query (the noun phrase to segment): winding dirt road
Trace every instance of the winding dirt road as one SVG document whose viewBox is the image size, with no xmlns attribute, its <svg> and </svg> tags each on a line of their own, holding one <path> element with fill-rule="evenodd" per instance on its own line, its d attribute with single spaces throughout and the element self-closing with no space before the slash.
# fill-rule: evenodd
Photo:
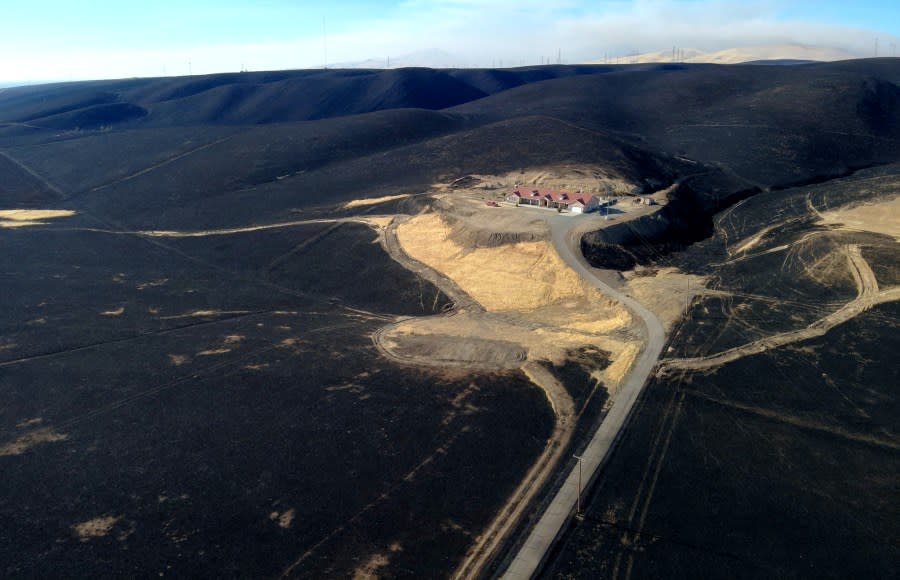
<svg viewBox="0 0 900 580">
<path fill-rule="evenodd" d="M 544 391 L 556 417 L 554 429 L 542 452 L 514 492 L 501 508 L 486 529 L 481 532 L 452 576 L 457 579 L 474 577 L 478 576 L 497 548 L 508 536 L 561 458 L 562 453 L 572 436 L 575 424 L 575 412 L 573 400 L 564 387 L 542 365 L 532 362 L 526 362 L 521 369 L 532 382 Z M 455 303 L 453 310 L 438 316 L 449 316 L 461 311 L 476 312 L 486 316 L 484 307 L 470 296 L 451 279 L 430 267 L 410 257 L 403 249 L 396 235 L 397 226 L 407 220 L 409 216 L 396 216 L 383 231 L 380 242 L 389 255 L 404 267 L 434 284 Z M 393 327 L 390 323 L 372 334 L 373 343 L 386 357 L 401 363 L 434 366 L 435 360 L 400 356 L 384 344 L 383 335 Z M 476 367 L 470 362 L 462 362 L 458 365 L 444 362 L 445 366 Z"/>
<path fill-rule="evenodd" d="M 852 319 L 878 304 L 900 300 L 900 286 L 880 290 L 874 273 L 857 245 L 849 245 L 846 249 L 849 269 L 857 285 L 858 296 L 837 310 L 802 329 L 780 333 L 762 338 L 746 344 L 704 357 L 664 359 L 656 372 L 661 376 L 678 370 L 707 371 L 747 356 L 758 354 L 793 343 L 825 335 L 831 329 Z"/>
<path fill-rule="evenodd" d="M 555 216 L 547 221 L 551 227 L 552 241 L 561 258 L 590 284 L 608 296 L 621 302 L 642 322 L 646 336 L 645 346 L 628 374 L 619 386 L 611 408 L 583 453 L 581 463 L 583 487 L 591 481 L 606 458 L 624 426 L 644 385 L 654 369 L 665 342 L 665 331 L 657 317 L 637 301 L 609 286 L 599 279 L 580 252 L 580 234 L 576 231 L 579 221 L 569 216 Z M 560 532 L 573 513 L 579 493 L 579 469 L 576 464 L 549 506 L 531 532 L 502 577 L 509 579 L 528 579 L 536 573 Z"/>
</svg>

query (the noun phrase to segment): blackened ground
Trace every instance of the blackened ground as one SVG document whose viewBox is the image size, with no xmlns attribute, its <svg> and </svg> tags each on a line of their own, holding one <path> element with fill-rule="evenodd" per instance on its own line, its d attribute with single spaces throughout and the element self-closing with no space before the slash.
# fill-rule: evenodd
<svg viewBox="0 0 900 580">
<path fill-rule="evenodd" d="M 894 301 L 876 307 L 820 336 L 747 357 L 705 372 L 683 371 L 651 381 L 621 442 L 591 492 L 586 517 L 575 522 L 552 555 L 542 576 L 550 578 L 650 578 L 891 577 L 900 564 L 896 475 L 900 466 L 896 386 L 900 377 L 892 356 L 899 344 L 900 308 Z M 882 202 L 896 194 L 897 168 L 885 167 L 824 184 L 757 195 L 716 216 L 714 236 L 673 257 L 673 262 L 685 270 L 708 275 L 717 294 L 696 300 L 687 317 L 673 330 L 665 357 L 707 356 L 776 333 L 804 328 L 855 298 L 858 290 L 849 269 L 847 247 L 857 245 L 883 285 L 891 283 L 897 257 L 896 241 L 890 236 L 836 229 L 819 222 L 816 212 L 864 200 Z"/>
<path fill-rule="evenodd" d="M 380 357 L 368 335 L 397 314 L 433 314 L 448 304 L 435 288 L 401 269 L 377 245 L 371 228 L 347 223 L 328 236 L 315 238 L 323 228 L 313 227 L 171 241 L 96 230 L 97 221 L 82 215 L 46 228 L 1 230 L 3 288 L 0 327 L 0 465 L 0 573 L 5 577 L 105 577 L 173 575 L 194 577 L 303 576 L 349 576 L 372 555 L 388 556 L 382 572 L 390 576 L 449 573 L 540 452 L 552 427 L 552 414 L 541 392 L 520 374 L 444 374 L 397 366 Z M 292 253 L 271 282 L 260 267 L 301 245 L 309 250 Z M 111 525 L 94 536 L 80 537 L 78 524 L 106 519 Z"/>
<path fill-rule="evenodd" d="M 575 524 L 565 537 L 543 577 L 677 578 L 854 577 L 890 577 L 900 561 L 900 552 L 896 545 L 898 515 L 894 485 L 900 461 L 896 431 L 897 400 L 892 391 L 900 376 L 883 353 L 897 346 L 897 305 L 882 306 L 816 340 L 738 361 L 707 376 L 689 376 L 651 382 L 644 400 L 596 490 L 591 494 L 585 519 Z"/>
<path fill-rule="evenodd" d="M 488 563 L 482 573 L 482 577 L 490 577 L 502 573 L 509 565 L 541 516 L 547 508 L 577 462 L 576 456 L 581 455 L 605 417 L 610 396 L 607 385 L 591 376 L 592 372 L 606 368 L 610 364 L 609 353 L 593 347 L 584 347 L 568 352 L 569 359 L 560 365 L 547 364 L 548 368 L 565 387 L 573 399 L 575 412 L 575 424 L 571 439 L 561 455 L 561 466 L 548 478 L 532 500 L 532 504 L 512 531 L 509 538 Z"/>
</svg>

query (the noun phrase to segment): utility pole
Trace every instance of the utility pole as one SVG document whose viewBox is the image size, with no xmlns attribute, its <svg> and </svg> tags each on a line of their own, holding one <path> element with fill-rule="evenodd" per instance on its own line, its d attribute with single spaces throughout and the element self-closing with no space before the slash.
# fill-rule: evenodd
<svg viewBox="0 0 900 580">
<path fill-rule="evenodd" d="M 687 284 L 687 292 L 685 301 L 686 305 L 686 315 L 689 315 L 690 311 L 691 294 L 690 289 L 690 280 L 688 277 Z"/>
<path fill-rule="evenodd" d="M 581 514 L 581 505 L 582 483 L 582 456 L 573 455 L 573 457 L 577 459 L 578 463 L 578 482 L 576 502 L 576 517 L 579 517 Z"/>
</svg>

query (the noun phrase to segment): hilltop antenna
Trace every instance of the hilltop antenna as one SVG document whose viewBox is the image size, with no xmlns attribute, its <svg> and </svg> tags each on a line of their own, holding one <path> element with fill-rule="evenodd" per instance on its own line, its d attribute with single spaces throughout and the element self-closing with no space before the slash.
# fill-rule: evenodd
<svg viewBox="0 0 900 580">
<path fill-rule="evenodd" d="M 561 65 L 562 61 L 561 60 L 561 48 L 558 48 L 558 59 L 557 64 L 560 65 Z"/>
<path fill-rule="evenodd" d="M 189 61 L 189 76 L 192 76 L 192 62 Z"/>
<path fill-rule="evenodd" d="M 877 58 L 878 57 L 879 49 L 879 38 L 876 38 L 875 41 L 875 52 L 874 56 Z"/>
</svg>

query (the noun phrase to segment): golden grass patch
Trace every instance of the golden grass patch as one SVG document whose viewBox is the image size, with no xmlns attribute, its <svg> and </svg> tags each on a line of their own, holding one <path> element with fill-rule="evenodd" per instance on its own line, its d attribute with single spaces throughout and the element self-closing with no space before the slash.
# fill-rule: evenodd
<svg viewBox="0 0 900 580">
<path fill-rule="evenodd" d="M 233 350 L 229 348 L 218 348 L 216 349 L 209 349 L 201 351 L 196 353 L 196 356 L 213 356 L 217 355 L 226 354 Z"/>
<path fill-rule="evenodd" d="M 35 446 L 44 443 L 63 441 L 68 439 L 68 435 L 56 432 L 52 427 L 44 427 L 29 432 L 21 436 L 14 441 L 0 445 L 0 457 L 5 456 L 9 456 L 20 455 Z"/>
<path fill-rule="evenodd" d="M 617 389 L 621 381 L 627 374 L 631 368 L 640 351 L 641 347 L 639 343 L 627 343 L 613 360 L 612 364 L 604 370 L 604 375 L 607 381 L 607 389 L 608 387 L 611 397 Z"/>
<path fill-rule="evenodd" d="M 71 217 L 77 213 L 71 210 L 39 210 L 17 209 L 10 210 L 0 210 L 0 228 L 15 228 L 46 224 L 43 220 L 65 217 Z"/>
<path fill-rule="evenodd" d="M 277 525 L 283 529 L 287 529 L 291 527 L 296 514 L 295 509 L 293 508 L 281 513 L 274 511 L 269 516 L 271 520 L 277 523 Z"/>
<path fill-rule="evenodd" d="M 438 214 L 422 214 L 397 227 L 397 236 L 403 249 L 413 258 L 439 271 L 455 281 L 464 291 L 490 311 L 515 310 L 530 310 L 567 300 L 578 300 L 594 290 L 587 288 L 578 274 L 566 266 L 547 241 L 523 242 L 492 247 L 470 249 L 464 248 L 450 239 L 451 228 Z"/>
<path fill-rule="evenodd" d="M 72 529 L 83 543 L 91 539 L 106 536 L 112 529 L 122 518 L 110 516 L 102 516 L 73 525 Z"/>
<path fill-rule="evenodd" d="M 172 365 L 177 366 L 181 366 L 191 361 L 188 356 L 182 355 L 173 354 L 169 354 L 168 357 Z"/>
<path fill-rule="evenodd" d="M 820 217 L 827 224 L 834 224 L 841 225 L 845 229 L 874 232 L 892 236 L 896 241 L 900 241 L 900 196 L 896 196 L 888 201 L 872 203 L 866 203 L 843 209 L 821 212 Z"/>
<path fill-rule="evenodd" d="M 657 316 L 666 328 L 671 328 L 672 324 L 684 314 L 689 303 L 693 296 L 704 293 L 706 281 L 704 277 L 682 273 L 676 268 L 669 267 L 660 269 L 651 275 L 639 275 L 634 272 L 625 273 L 626 281 L 625 291 L 650 310 Z"/>
<path fill-rule="evenodd" d="M 364 207 L 406 198 L 410 196 L 410 194 L 399 194 L 395 195 L 390 195 L 373 198 L 366 198 L 353 200 L 348 202 L 343 205 L 343 209 L 350 209 L 358 207 Z"/>
</svg>

